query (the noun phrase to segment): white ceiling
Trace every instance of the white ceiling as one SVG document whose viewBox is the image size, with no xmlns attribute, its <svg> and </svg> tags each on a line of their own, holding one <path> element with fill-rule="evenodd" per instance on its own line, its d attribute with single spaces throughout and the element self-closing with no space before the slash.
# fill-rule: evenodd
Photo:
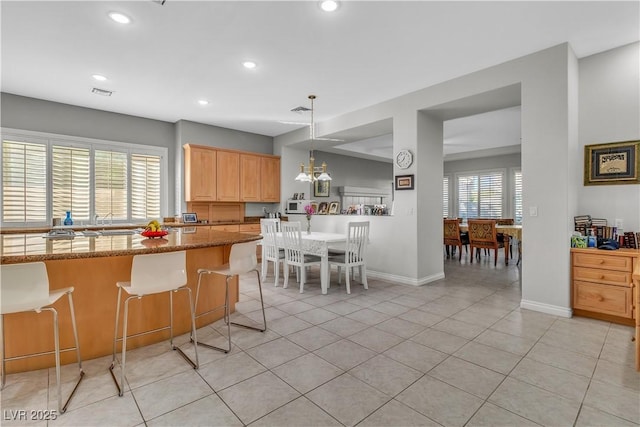
<svg viewBox="0 0 640 427">
<path fill-rule="evenodd" d="M 283 122 L 306 122 L 309 117 L 289 111 L 296 106 L 308 106 L 307 94 L 316 93 L 316 123 L 567 41 L 579 58 L 639 40 L 639 1 L 504 2 L 358 1 L 343 2 L 335 13 L 321 12 L 316 1 L 167 1 L 163 6 L 154 1 L 105 2 L 1 1 L 2 70 L 1 81 L 3 92 L 172 122 L 182 119 L 272 136 L 286 133 L 302 126 Z M 451 155 L 470 149 L 479 150 L 483 141 L 501 141 L 504 146 L 519 144 L 519 108 L 514 108 L 478 117 L 448 121 L 445 130 Z M 373 134 L 366 145 L 371 150 L 389 153 L 389 137 Z M 123 27 L 106 16 L 111 11 L 123 12 L 132 18 L 132 23 Z M 114 91 L 110 98 L 90 93 L 92 86 Z M 255 70 L 244 69 L 240 63 L 248 58 L 259 63 Z M 107 82 L 97 82 L 90 76 L 97 73 L 107 76 Z M 197 104 L 199 98 L 211 101 L 205 108 Z"/>
</svg>

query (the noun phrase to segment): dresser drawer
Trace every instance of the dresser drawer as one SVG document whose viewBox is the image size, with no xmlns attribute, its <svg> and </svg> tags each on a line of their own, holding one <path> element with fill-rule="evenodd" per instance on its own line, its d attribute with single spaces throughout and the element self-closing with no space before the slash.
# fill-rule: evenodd
<svg viewBox="0 0 640 427">
<path fill-rule="evenodd" d="M 573 280 L 595 282 L 612 285 L 629 287 L 631 284 L 631 273 L 611 270 L 590 268 L 578 267 L 574 267 L 573 272 Z"/>
<path fill-rule="evenodd" d="M 625 288 L 578 281 L 573 281 L 573 308 L 628 318 L 632 318 L 632 306 L 633 288 L 629 287 Z"/>
<path fill-rule="evenodd" d="M 577 266 L 604 269 L 628 272 L 632 271 L 633 264 L 632 262 L 633 258 L 629 256 L 616 256 L 595 254 L 573 253 L 573 265 Z"/>
</svg>

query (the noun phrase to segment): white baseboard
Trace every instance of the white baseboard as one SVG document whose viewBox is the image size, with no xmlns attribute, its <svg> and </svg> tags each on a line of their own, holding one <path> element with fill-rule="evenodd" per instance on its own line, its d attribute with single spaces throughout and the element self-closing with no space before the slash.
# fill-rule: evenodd
<svg viewBox="0 0 640 427">
<path fill-rule="evenodd" d="M 418 279 L 413 278 L 374 271 L 367 269 L 367 277 L 374 278 L 390 282 L 403 284 L 415 286 L 419 286 L 439 280 L 445 278 L 444 272 L 425 277 Z"/>
<path fill-rule="evenodd" d="M 527 309 L 557 316 L 568 318 L 572 318 L 572 309 L 564 307 L 556 306 L 538 302 L 525 300 L 523 299 L 520 304 L 521 308 Z"/>
</svg>

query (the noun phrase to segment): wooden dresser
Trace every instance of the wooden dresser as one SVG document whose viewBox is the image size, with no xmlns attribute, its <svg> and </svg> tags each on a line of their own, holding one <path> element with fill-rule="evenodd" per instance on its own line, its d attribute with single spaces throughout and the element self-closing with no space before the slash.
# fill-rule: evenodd
<svg viewBox="0 0 640 427">
<path fill-rule="evenodd" d="M 632 279 L 632 274 L 640 258 L 640 250 L 622 249 L 610 251 L 591 248 L 585 249 L 571 248 L 572 290 L 572 307 L 575 315 L 591 317 L 631 326 L 635 326 L 634 320 L 636 316 L 635 295 L 637 291 Z"/>
<path fill-rule="evenodd" d="M 640 316 L 637 311 L 640 306 L 640 250 L 636 249 L 600 250 L 593 248 L 582 249 L 571 248 L 571 290 L 573 315 L 584 316 L 632 326 L 635 326 L 636 370 L 640 371 Z"/>
</svg>

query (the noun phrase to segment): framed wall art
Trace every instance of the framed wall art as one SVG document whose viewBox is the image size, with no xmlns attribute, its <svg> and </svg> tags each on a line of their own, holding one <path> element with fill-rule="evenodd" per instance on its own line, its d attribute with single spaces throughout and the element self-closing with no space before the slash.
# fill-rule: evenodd
<svg viewBox="0 0 640 427">
<path fill-rule="evenodd" d="M 330 185 L 331 181 L 323 181 L 318 180 L 314 181 L 314 197 L 329 197 L 330 191 Z M 316 177 L 320 175 L 320 173 L 315 173 Z"/>
<path fill-rule="evenodd" d="M 395 190 L 413 190 L 414 188 L 414 175 L 399 175 L 395 176 Z"/>
<path fill-rule="evenodd" d="M 602 144 L 586 145 L 584 156 L 585 163 L 584 168 L 584 185 L 607 185 L 630 184 L 640 184 L 640 141 L 627 141 Z"/>
</svg>

